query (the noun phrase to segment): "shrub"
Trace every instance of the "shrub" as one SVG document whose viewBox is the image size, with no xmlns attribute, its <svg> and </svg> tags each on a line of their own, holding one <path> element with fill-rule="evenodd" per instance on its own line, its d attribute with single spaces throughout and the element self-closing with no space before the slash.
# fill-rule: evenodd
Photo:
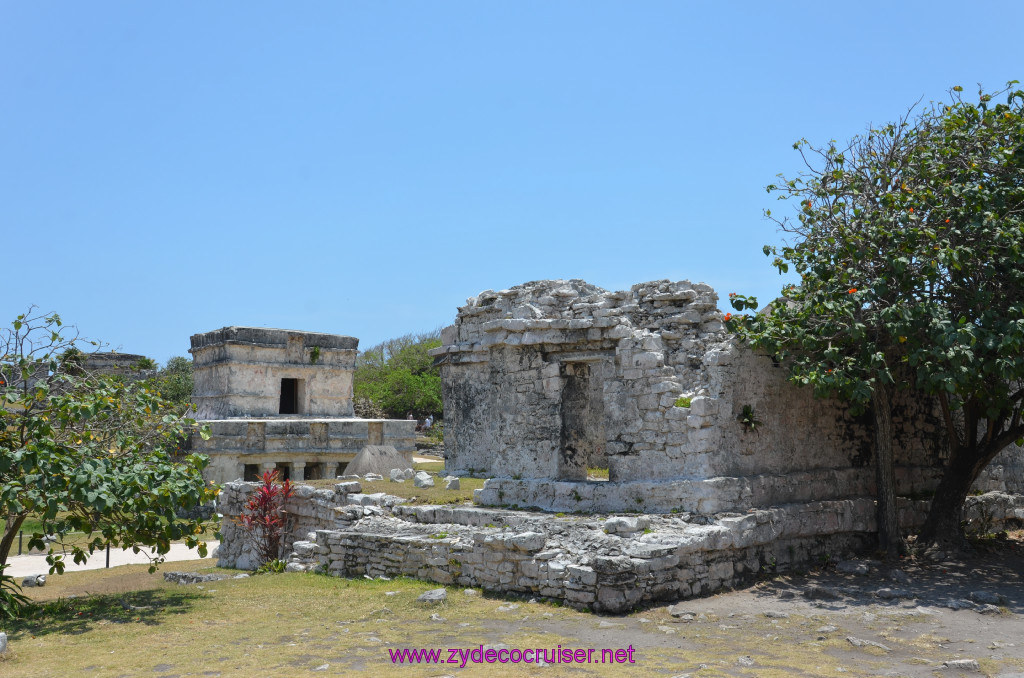
<svg viewBox="0 0 1024 678">
<path fill-rule="evenodd" d="M 2 564 L 0 567 L 0 619 L 11 619 L 19 617 L 24 607 L 29 603 L 29 599 L 21 593 L 21 588 L 17 583 L 14 577 L 2 573 L 10 564 Z"/>
<path fill-rule="evenodd" d="M 292 486 L 288 480 L 277 484 L 278 470 L 264 472 L 261 485 L 252 493 L 241 515 L 233 520 L 244 532 L 257 553 L 261 567 L 278 559 L 280 555 L 282 533 L 285 526 L 283 511 L 284 502 L 292 495 Z"/>
</svg>

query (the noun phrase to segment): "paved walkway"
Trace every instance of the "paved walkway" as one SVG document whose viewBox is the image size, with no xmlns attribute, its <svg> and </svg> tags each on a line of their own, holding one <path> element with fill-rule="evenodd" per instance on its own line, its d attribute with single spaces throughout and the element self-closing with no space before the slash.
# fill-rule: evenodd
<svg viewBox="0 0 1024 678">
<path fill-rule="evenodd" d="M 50 569 L 43 554 L 8 557 L 9 567 L 3 572 L 9 576 L 20 577 L 38 574 L 46 574 Z M 110 552 L 110 567 L 131 564 L 149 564 L 145 548 L 137 554 L 130 549 L 123 550 L 117 549 Z M 75 564 L 67 555 L 65 572 L 106 568 L 106 551 L 96 551 L 84 565 Z M 172 544 L 169 552 L 165 558 L 165 562 L 199 559 L 196 549 L 189 549 L 183 544 Z M 219 541 L 207 541 L 208 554 L 212 554 Z"/>
</svg>

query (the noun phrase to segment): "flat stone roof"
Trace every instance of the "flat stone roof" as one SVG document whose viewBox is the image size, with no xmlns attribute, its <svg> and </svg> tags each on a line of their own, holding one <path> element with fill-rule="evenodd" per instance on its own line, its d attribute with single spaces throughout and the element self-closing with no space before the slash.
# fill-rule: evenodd
<svg viewBox="0 0 1024 678">
<path fill-rule="evenodd" d="M 357 349 L 359 339 L 350 336 L 282 329 L 230 326 L 209 332 L 192 335 L 190 339 L 192 350 L 220 344 L 233 343 L 276 346 L 286 346 L 290 336 L 303 335 L 304 345 L 308 347 L 317 346 L 323 349 Z"/>
</svg>

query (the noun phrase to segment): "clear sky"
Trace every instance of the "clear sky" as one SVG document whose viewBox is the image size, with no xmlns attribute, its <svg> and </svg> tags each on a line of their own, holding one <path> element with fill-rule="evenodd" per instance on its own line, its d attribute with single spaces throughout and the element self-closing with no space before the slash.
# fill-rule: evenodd
<svg viewBox="0 0 1024 678">
<path fill-rule="evenodd" d="M 1023 2 L 759 2 L 445 1 L 163 2 L 3 2 L 0 6 L 0 218 L 3 277 L 0 320 L 7 322 L 33 302 L 116 347 L 158 359 L 187 353 L 190 335 L 229 325 L 269 326 L 354 335 L 367 347 L 389 337 L 449 324 L 467 297 L 540 278 L 580 278 L 612 290 L 660 278 L 708 282 L 724 297 L 731 291 L 773 296 L 781 285 L 760 247 L 780 238 L 761 212 L 776 205 L 763 186 L 800 168 L 793 141 L 844 139 L 897 116 L 918 99 L 941 99 L 952 85 L 992 89 L 1024 77 Z"/>
</svg>

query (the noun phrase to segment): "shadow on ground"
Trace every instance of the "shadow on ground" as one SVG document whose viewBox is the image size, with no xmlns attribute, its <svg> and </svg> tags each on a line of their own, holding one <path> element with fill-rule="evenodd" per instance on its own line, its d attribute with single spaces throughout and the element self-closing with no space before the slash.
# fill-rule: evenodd
<svg viewBox="0 0 1024 678">
<path fill-rule="evenodd" d="M 156 589 L 120 594 L 64 598 L 53 601 L 30 605 L 22 618 L 8 622 L 8 629 L 13 635 L 27 633 L 33 636 L 43 636 L 56 633 L 72 635 L 84 633 L 102 624 L 143 624 L 151 626 L 157 625 L 169 615 L 187 614 L 192 608 L 195 601 L 205 595 L 201 591 Z"/>
</svg>

